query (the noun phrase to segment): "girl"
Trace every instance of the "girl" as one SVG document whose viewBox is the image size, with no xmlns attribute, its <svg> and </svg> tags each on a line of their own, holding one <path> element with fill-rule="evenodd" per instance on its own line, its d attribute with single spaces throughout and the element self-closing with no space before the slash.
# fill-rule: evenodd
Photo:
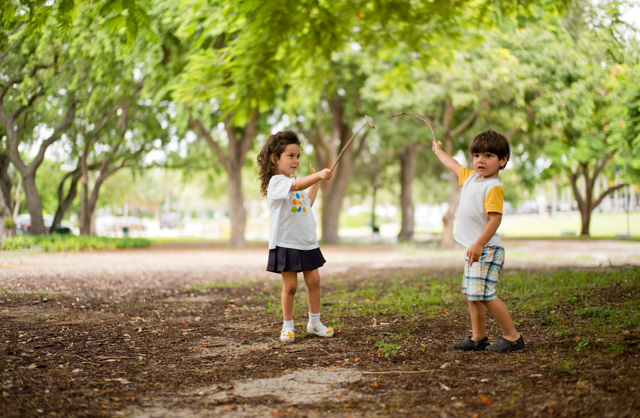
<svg viewBox="0 0 640 418">
<path fill-rule="evenodd" d="M 297 273 L 302 271 L 308 290 L 309 320 L 306 333 L 323 337 L 332 337 L 334 333 L 333 329 L 322 324 L 320 320 L 320 278 L 318 270 L 325 262 L 317 241 L 315 220 L 311 208 L 315 200 L 319 180 L 329 180 L 334 172 L 325 168 L 317 173 L 310 164 L 312 174 L 298 179 L 293 177 L 300 163 L 301 144 L 296 134 L 290 131 L 282 131 L 270 136 L 257 157 L 261 184 L 261 193 L 267 197 L 270 210 L 269 253 L 267 271 L 282 274 L 283 285 L 281 300 L 283 316 L 283 326 L 280 337 L 282 342 L 293 342 L 295 338 L 293 315 L 294 301 L 297 288 Z"/>
</svg>

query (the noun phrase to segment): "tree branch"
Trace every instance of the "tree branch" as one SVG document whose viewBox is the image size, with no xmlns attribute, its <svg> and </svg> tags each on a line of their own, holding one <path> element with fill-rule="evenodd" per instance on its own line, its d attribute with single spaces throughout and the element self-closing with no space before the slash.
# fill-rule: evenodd
<svg viewBox="0 0 640 418">
<path fill-rule="evenodd" d="M 256 135 L 259 116 L 259 112 L 258 107 L 254 107 L 252 111 L 252 115 L 251 119 L 248 124 L 243 136 L 241 146 L 241 157 L 244 161 L 244 159 L 251 146 Z"/>
<path fill-rule="evenodd" d="M 455 128 L 453 130 L 452 129 L 450 134 L 452 137 L 456 137 L 470 126 L 475 120 L 478 115 L 478 110 L 474 110 L 468 117 Z"/>
<path fill-rule="evenodd" d="M 615 186 L 611 187 L 601 194 L 595 202 L 592 208 L 592 210 L 599 206 L 599 204 L 603 201 L 605 197 L 617 190 L 625 186 L 625 184 L 620 184 Z"/>
<path fill-rule="evenodd" d="M 39 166 L 44 158 L 45 153 L 48 147 L 53 143 L 59 139 L 62 134 L 68 130 L 75 116 L 76 112 L 76 97 L 74 96 L 71 100 L 68 106 L 64 119 L 60 123 L 55 129 L 52 135 L 42 143 L 38 152 L 38 153 L 34 159 L 28 166 Z"/>
<path fill-rule="evenodd" d="M 22 105 L 13 113 L 11 117 L 13 120 L 17 119 L 24 110 L 32 106 L 38 97 L 43 95 L 41 91 L 37 92 L 29 98 L 29 99 L 27 103 L 28 104 Z"/>
<path fill-rule="evenodd" d="M 200 121 L 189 117 L 189 123 L 192 128 L 196 134 L 208 144 L 215 152 L 221 164 L 227 173 L 231 172 L 230 171 L 230 167 L 228 162 L 227 157 L 222 149 L 217 142 L 213 139 L 209 133 L 204 127 Z"/>
</svg>

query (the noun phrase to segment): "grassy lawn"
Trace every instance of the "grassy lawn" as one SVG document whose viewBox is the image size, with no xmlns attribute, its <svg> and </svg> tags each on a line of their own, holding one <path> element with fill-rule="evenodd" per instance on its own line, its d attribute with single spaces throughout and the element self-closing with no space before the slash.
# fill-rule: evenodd
<svg viewBox="0 0 640 418">
<path fill-rule="evenodd" d="M 503 217 L 503 221 L 499 229 L 501 236 L 513 238 L 528 237 L 558 237 L 568 233 L 580 235 L 581 221 L 579 213 L 572 212 L 567 214 L 557 215 L 553 217 L 542 217 L 538 215 L 508 215 Z M 626 235 L 628 223 L 630 234 L 636 238 L 640 237 L 640 212 L 632 212 L 628 218 L 626 213 L 611 213 L 603 214 L 593 213 L 590 229 L 590 236 L 600 238 L 611 238 L 617 235 Z"/>
<path fill-rule="evenodd" d="M 640 300 L 632 295 L 640 290 L 640 266 L 592 269 L 552 270 L 545 271 L 519 270 L 507 271 L 501 276 L 497 294 L 507 305 L 518 328 L 535 328 L 543 334 L 555 337 L 574 337 L 573 350 L 578 351 L 588 347 L 596 347 L 603 352 L 619 353 L 629 349 L 624 335 L 640 333 Z M 323 285 L 323 315 L 334 328 L 350 328 L 344 318 L 364 317 L 391 320 L 401 318 L 420 320 L 427 318 L 441 319 L 453 315 L 465 317 L 467 313 L 466 299 L 460 292 L 461 275 L 457 272 L 431 275 L 409 273 L 394 275 L 381 280 L 357 280 L 351 281 L 326 279 Z M 279 292 L 266 293 L 268 310 L 276 317 L 280 316 Z M 306 318 L 306 295 L 304 289 L 297 297 L 294 317 Z M 408 336 L 400 332 L 385 340 L 398 344 Z M 487 322 L 489 333 L 499 333 L 499 329 L 494 320 Z"/>
</svg>

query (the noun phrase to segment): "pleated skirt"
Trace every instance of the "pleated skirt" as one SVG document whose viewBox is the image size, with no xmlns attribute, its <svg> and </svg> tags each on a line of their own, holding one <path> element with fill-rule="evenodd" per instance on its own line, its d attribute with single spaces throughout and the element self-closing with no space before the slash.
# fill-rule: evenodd
<svg viewBox="0 0 640 418">
<path fill-rule="evenodd" d="M 319 248 L 308 250 L 301 250 L 279 247 L 274 249 L 270 249 L 268 261 L 267 270 L 278 274 L 284 271 L 294 271 L 298 272 L 314 270 L 324 265 L 326 261 L 323 256 Z"/>
</svg>

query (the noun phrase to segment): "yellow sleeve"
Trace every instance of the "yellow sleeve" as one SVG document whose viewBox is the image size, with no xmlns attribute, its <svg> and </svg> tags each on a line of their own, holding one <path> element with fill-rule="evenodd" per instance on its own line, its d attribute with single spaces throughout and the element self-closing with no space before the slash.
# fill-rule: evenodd
<svg viewBox="0 0 640 418">
<path fill-rule="evenodd" d="M 459 168 L 458 172 L 459 184 L 461 186 L 463 186 L 464 182 L 473 174 L 476 172 L 461 165 Z"/>
<path fill-rule="evenodd" d="M 486 213 L 494 212 L 502 214 L 503 212 L 504 191 L 501 186 L 496 186 L 489 191 L 484 201 L 484 206 Z"/>
</svg>

